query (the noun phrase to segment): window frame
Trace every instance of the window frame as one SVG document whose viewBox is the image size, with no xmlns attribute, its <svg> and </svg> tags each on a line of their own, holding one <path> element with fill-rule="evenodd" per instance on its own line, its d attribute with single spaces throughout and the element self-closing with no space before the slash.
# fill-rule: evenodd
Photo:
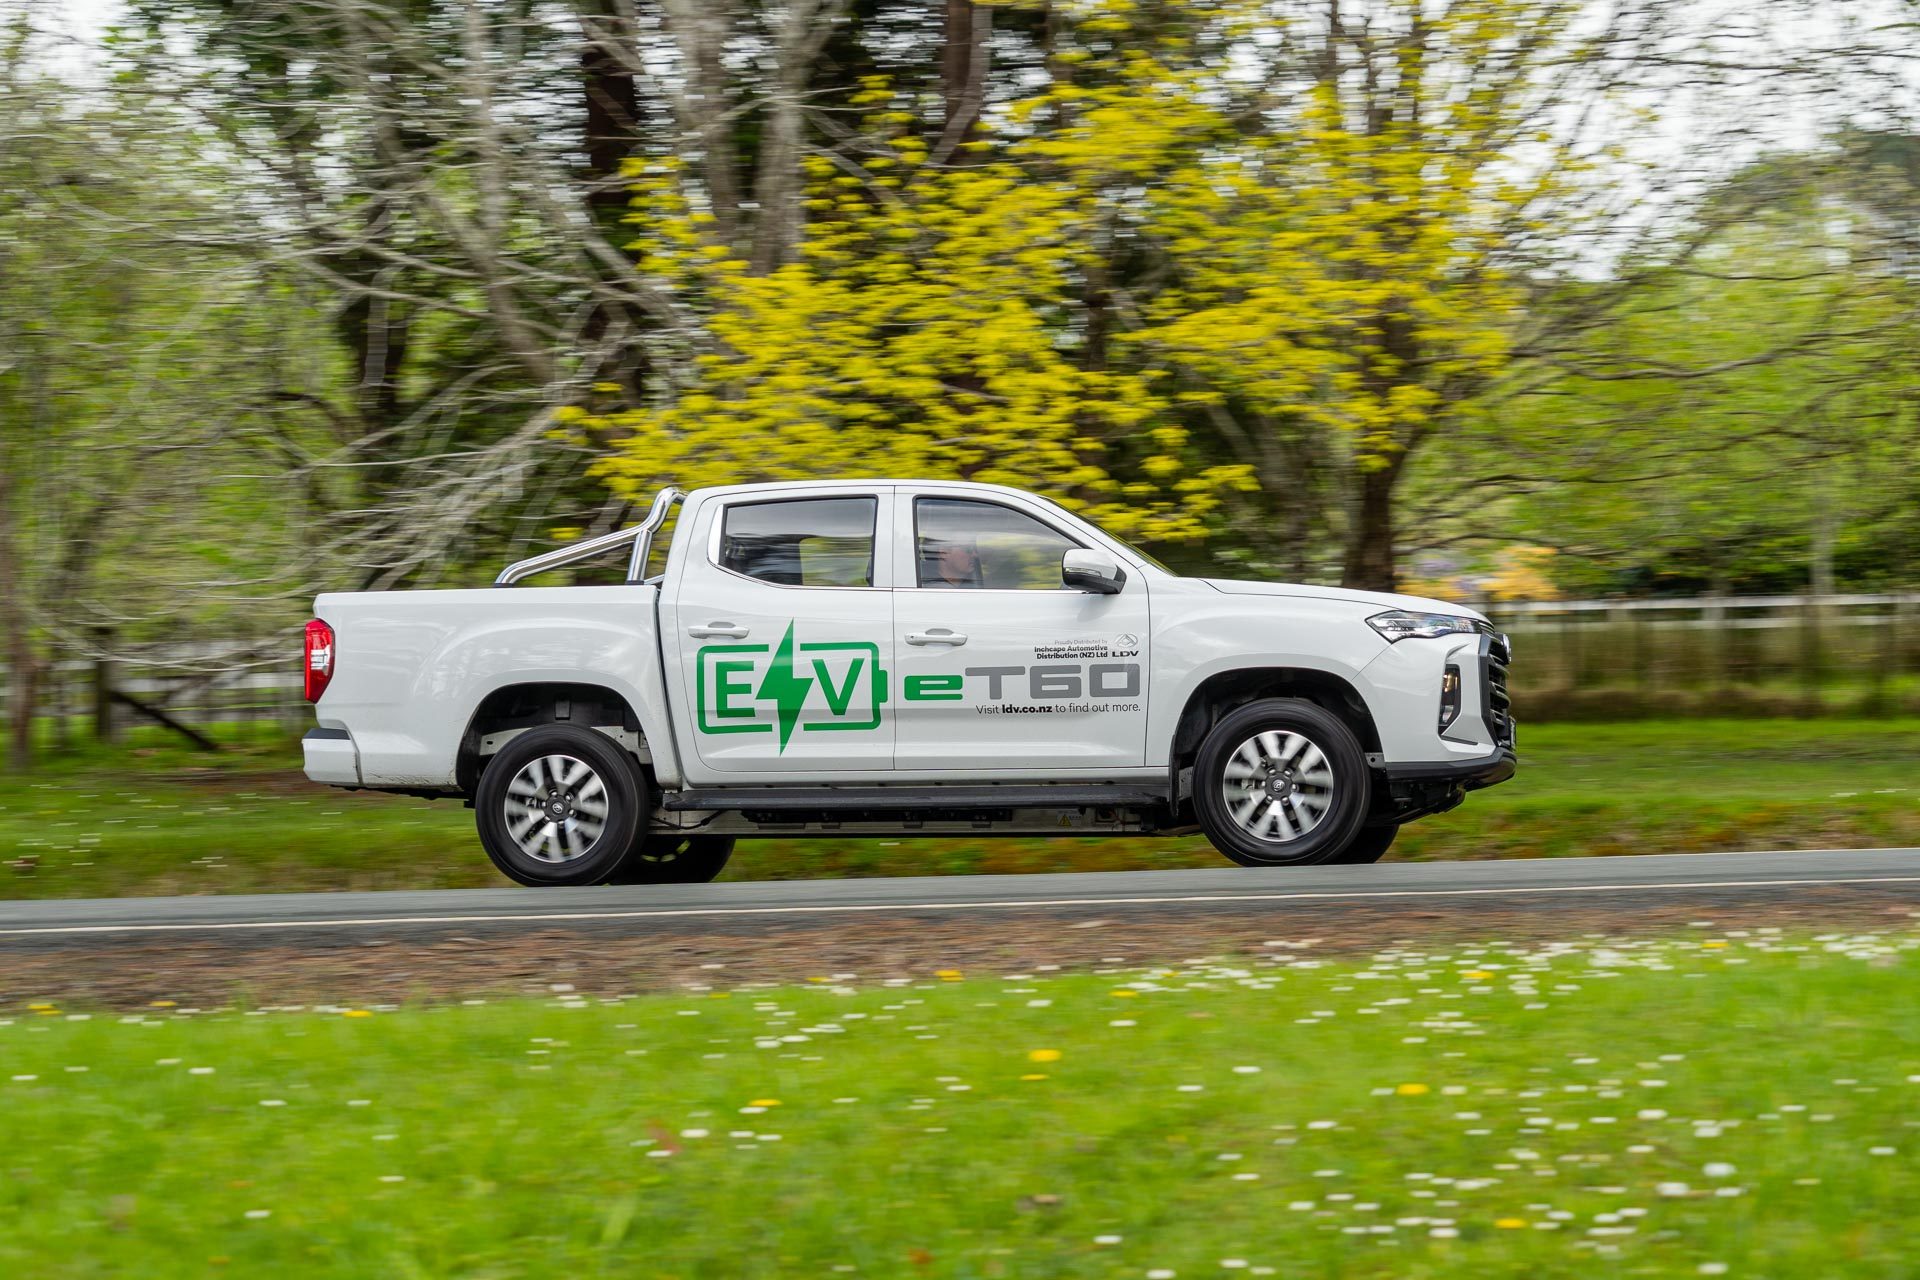
<svg viewBox="0 0 1920 1280">
<path fill-rule="evenodd" d="M 889 494 L 868 490 L 842 492 L 832 491 L 774 497 L 761 497 L 749 494 L 729 499 L 719 504 L 708 534 L 707 560 L 710 567 L 733 578 L 767 588 L 809 591 L 870 591 L 891 589 L 880 582 L 882 562 L 881 547 L 890 541 L 889 533 L 883 533 L 890 510 Z M 840 585 L 773 582 L 744 573 L 723 563 L 722 556 L 728 518 L 735 508 L 811 503 L 825 501 L 865 501 L 872 504 L 873 518 L 869 564 L 869 583 L 865 585 Z"/>
<path fill-rule="evenodd" d="M 963 595 L 982 593 L 1029 595 L 1051 592 L 1083 594 L 1063 581 L 1051 587 L 939 587 L 923 585 L 920 580 L 920 504 L 927 501 L 960 502 L 1000 508 L 1025 517 L 1041 525 L 1067 541 L 1073 549 L 1092 549 L 1090 544 L 1037 513 L 1017 504 L 990 497 L 964 493 L 947 493 L 935 491 L 922 491 L 912 494 L 912 518 L 906 522 L 909 534 L 905 550 L 910 572 L 909 589 Z"/>
</svg>

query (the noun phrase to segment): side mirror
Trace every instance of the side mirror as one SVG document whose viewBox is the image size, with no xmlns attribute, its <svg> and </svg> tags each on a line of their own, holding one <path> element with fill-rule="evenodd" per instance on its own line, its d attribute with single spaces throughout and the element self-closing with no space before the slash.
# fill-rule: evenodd
<svg viewBox="0 0 1920 1280">
<path fill-rule="evenodd" d="M 1062 563 L 1062 578 L 1064 585 L 1079 590 L 1106 595 L 1117 594 L 1122 590 L 1126 580 L 1125 572 L 1111 557 L 1102 552 L 1077 548 L 1064 553 Z"/>
</svg>

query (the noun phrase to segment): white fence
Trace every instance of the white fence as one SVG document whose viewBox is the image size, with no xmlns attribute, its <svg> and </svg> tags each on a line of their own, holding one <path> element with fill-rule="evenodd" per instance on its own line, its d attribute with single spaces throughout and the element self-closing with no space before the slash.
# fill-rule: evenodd
<svg viewBox="0 0 1920 1280">
<path fill-rule="evenodd" d="M 1523 719 L 1530 694 L 1550 713 L 1553 695 L 1574 694 L 1601 699 L 1621 692 L 1657 695 L 1666 690 L 1705 694 L 1750 691 L 1831 701 L 1855 697 L 1862 706 L 1920 701 L 1920 592 L 1889 594 L 1495 602 L 1481 606 L 1513 639 L 1512 685 Z M 280 732 L 307 720 L 299 669 L 300 635 L 292 630 L 273 648 L 214 643 L 150 645 L 118 644 L 102 638 L 96 651 L 41 670 L 35 701 L 39 716 L 55 720 L 57 736 L 75 731 L 69 721 L 95 733 L 104 708 L 108 737 L 121 726 L 151 719 L 133 704 L 143 704 L 187 726 L 256 725 L 262 733 Z M 0 664 L 0 697 L 11 707 L 9 673 Z"/>
<path fill-rule="evenodd" d="M 1514 638 L 1513 682 L 1519 690 L 1782 688 L 1816 689 L 1838 683 L 1871 695 L 1920 672 L 1920 593 L 1493 603 L 1486 612 Z"/>
<path fill-rule="evenodd" d="M 114 740 L 128 724 L 169 722 L 182 733 L 214 725 L 255 726 L 261 734 L 277 734 L 308 719 L 300 670 L 301 638 L 294 630 L 272 655 L 228 644 L 119 645 L 103 638 L 94 653 L 43 666 L 36 674 L 34 697 L 37 717 L 51 722 L 54 740 L 65 740 L 83 724 L 92 736 Z M 0 664 L 0 695 L 11 714 L 13 693 L 9 669 Z"/>
</svg>

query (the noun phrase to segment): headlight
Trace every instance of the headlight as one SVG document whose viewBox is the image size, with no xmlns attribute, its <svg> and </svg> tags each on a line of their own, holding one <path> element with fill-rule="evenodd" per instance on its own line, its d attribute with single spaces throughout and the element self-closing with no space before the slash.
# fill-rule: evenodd
<svg viewBox="0 0 1920 1280">
<path fill-rule="evenodd" d="M 1390 642 L 1406 638 L 1435 638 L 1453 634 L 1471 634 L 1477 629 L 1474 620 L 1464 616 L 1393 610 L 1367 618 L 1367 623 Z"/>
</svg>

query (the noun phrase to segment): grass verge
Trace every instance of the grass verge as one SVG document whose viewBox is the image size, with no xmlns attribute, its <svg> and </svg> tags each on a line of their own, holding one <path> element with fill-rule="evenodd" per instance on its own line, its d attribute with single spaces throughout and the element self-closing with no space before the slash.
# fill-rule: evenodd
<svg viewBox="0 0 1920 1280">
<path fill-rule="evenodd" d="M 61 757 L 0 795 L 0 896 L 57 897 L 331 889 L 464 887 L 503 884 L 477 848 L 470 813 L 456 802 L 340 792 L 307 784 L 294 768 L 297 750 L 287 743 L 240 747 L 210 761 L 150 739 L 129 751 Z M 1513 781 L 1472 796 L 1455 812 L 1407 826 L 1390 856 L 1397 859 L 1491 858 L 1758 848 L 1920 845 L 1920 720 L 1693 720 L 1522 727 L 1522 771 Z M 1225 863 L 1200 839 L 1025 839 L 986 837 L 915 840 L 884 838 L 744 841 L 727 876 L 739 879 L 1214 867 Z"/>
<path fill-rule="evenodd" d="M 1630 1275 L 1816 1277 L 1904 1274 L 1916 1241 L 1920 1012 L 1913 980 L 1918 933 L 1799 938 L 1762 930 L 1659 940 L 1465 946 L 1330 963 L 1289 947 L 1144 971 L 907 979 L 866 987 L 848 974 L 803 985 L 607 999 L 574 996 L 382 1010 L 177 1011 L 83 1020 L 49 1007 L 2 1022 L 0 1274 L 58 1277 L 294 1274 L 317 1277 L 1203 1276 L 1434 1277 Z"/>
</svg>

